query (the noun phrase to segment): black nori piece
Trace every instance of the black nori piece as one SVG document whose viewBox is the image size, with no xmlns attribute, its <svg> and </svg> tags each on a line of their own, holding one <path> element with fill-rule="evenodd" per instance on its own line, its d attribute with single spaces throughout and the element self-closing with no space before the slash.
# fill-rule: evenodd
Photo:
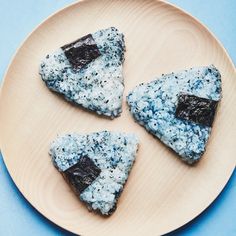
<svg viewBox="0 0 236 236">
<path fill-rule="evenodd" d="M 72 66 L 76 69 L 80 69 L 101 55 L 96 43 L 91 34 L 89 34 L 69 44 L 67 44 L 61 47 Z"/>
<path fill-rule="evenodd" d="M 176 112 L 175 114 L 177 118 L 180 118 L 194 122 L 198 124 L 211 127 L 214 120 L 214 118 L 218 102 L 213 100 L 208 99 L 186 94 L 180 94 L 178 98 L 178 102 Z"/>
<path fill-rule="evenodd" d="M 66 170 L 63 173 L 64 178 L 65 178 L 75 192 L 76 194 L 80 194 L 98 177 L 101 172 L 101 171 L 88 156 L 84 156 L 79 159 L 77 163 Z"/>
</svg>

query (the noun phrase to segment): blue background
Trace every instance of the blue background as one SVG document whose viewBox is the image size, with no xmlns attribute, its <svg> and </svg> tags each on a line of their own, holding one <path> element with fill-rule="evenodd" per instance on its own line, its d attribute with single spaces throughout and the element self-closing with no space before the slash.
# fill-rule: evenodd
<svg viewBox="0 0 236 236">
<path fill-rule="evenodd" d="M 20 0 L 0 0 L 0 27 L 1 31 L 0 35 L 0 80 L 1 80 L 8 64 L 16 49 L 27 35 L 43 20 L 49 15 L 64 6 L 74 1 L 70 0 Z M 29 204 L 19 192 L 12 181 L 0 155 L 0 236 L 29 235 L 45 235 L 73 235 L 56 226 L 41 215 Z M 220 195 L 210 207 L 194 220 L 181 228 L 167 235 L 169 236 L 187 236 L 236 236 L 236 170 L 230 180 Z M 221 0 L 217 1 L 213 0 L 171 0 L 170 2 L 175 4 L 183 8 L 202 21 L 221 41 L 229 53 L 235 64 L 236 61 L 236 0 Z"/>
</svg>

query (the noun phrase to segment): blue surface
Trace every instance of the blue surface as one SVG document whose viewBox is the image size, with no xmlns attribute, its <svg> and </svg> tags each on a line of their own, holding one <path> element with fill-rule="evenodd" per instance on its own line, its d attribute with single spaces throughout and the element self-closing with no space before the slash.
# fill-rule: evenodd
<svg viewBox="0 0 236 236">
<path fill-rule="evenodd" d="M 0 24 L 1 31 L 0 44 L 0 79 L 2 78 L 10 59 L 21 42 L 32 29 L 49 15 L 60 8 L 74 1 L 71 0 L 36 0 L 38 1 L 30 0 L 0 0 L 0 13 L 1 17 Z M 47 220 L 36 211 L 24 198 L 19 192 L 10 177 L 3 162 L 1 155 L 0 158 L 0 235 L 8 236 L 29 235 L 39 236 L 56 235 L 73 235 L 56 226 Z M 167 235 L 169 236 L 229 236 L 235 236 L 236 234 L 236 172 L 235 172 L 221 194 L 211 206 L 198 217 L 185 226 Z M 236 0 L 224 0 L 219 1 L 211 0 L 196 0 L 192 1 L 188 0 L 171 0 L 171 2 L 183 8 L 201 20 L 220 40 L 224 45 L 235 63 L 236 61 Z"/>
</svg>

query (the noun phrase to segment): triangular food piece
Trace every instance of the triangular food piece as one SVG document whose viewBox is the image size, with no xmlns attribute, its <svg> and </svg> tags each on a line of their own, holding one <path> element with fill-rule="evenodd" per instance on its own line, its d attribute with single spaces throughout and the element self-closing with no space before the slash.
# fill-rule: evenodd
<svg viewBox="0 0 236 236">
<path fill-rule="evenodd" d="M 87 135 L 71 134 L 59 137 L 51 144 L 50 152 L 54 165 L 62 174 L 75 193 L 82 201 L 86 203 L 89 209 L 100 212 L 103 215 L 110 215 L 115 211 L 117 201 L 122 191 L 131 169 L 133 165 L 138 147 L 138 141 L 135 135 L 115 132 L 101 131 L 103 132 L 92 133 Z"/>
<path fill-rule="evenodd" d="M 189 164 L 196 162 L 203 154 L 212 129 L 213 122 L 218 103 L 221 98 L 221 76 L 218 70 L 212 65 L 207 67 L 191 68 L 191 69 L 165 75 L 151 82 L 137 86 L 133 91 L 128 94 L 127 101 L 134 118 L 151 133 L 158 138 L 165 144 L 172 149 L 185 161 Z"/>
<path fill-rule="evenodd" d="M 73 42 L 63 46 L 52 54 L 47 55 L 45 59 L 41 62 L 40 69 L 40 75 L 48 88 L 62 95 L 68 100 L 87 109 L 94 111 L 99 114 L 113 118 L 118 116 L 122 110 L 122 101 L 124 86 L 123 82 L 122 65 L 124 61 L 124 54 L 125 48 L 124 35 L 115 28 L 113 27 L 107 29 L 98 31 L 95 33 L 87 35 Z"/>
</svg>

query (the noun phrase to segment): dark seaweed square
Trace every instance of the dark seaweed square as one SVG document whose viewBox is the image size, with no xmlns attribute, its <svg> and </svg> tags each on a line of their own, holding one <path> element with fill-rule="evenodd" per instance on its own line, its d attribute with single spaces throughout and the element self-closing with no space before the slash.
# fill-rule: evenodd
<svg viewBox="0 0 236 236">
<path fill-rule="evenodd" d="M 88 156 L 82 156 L 76 164 L 64 171 L 63 174 L 64 177 L 71 186 L 76 193 L 79 194 L 83 192 L 99 175 L 101 171 Z"/>
<path fill-rule="evenodd" d="M 186 94 L 180 94 L 178 98 L 178 102 L 175 115 L 176 115 L 176 117 L 191 121 L 198 124 L 211 127 L 214 120 L 214 118 L 218 102 L 213 100 L 208 99 Z"/>
<path fill-rule="evenodd" d="M 76 69 L 80 69 L 101 55 L 96 43 L 91 34 L 89 34 L 69 44 L 63 46 L 62 48 L 67 58 L 72 66 Z"/>
</svg>

